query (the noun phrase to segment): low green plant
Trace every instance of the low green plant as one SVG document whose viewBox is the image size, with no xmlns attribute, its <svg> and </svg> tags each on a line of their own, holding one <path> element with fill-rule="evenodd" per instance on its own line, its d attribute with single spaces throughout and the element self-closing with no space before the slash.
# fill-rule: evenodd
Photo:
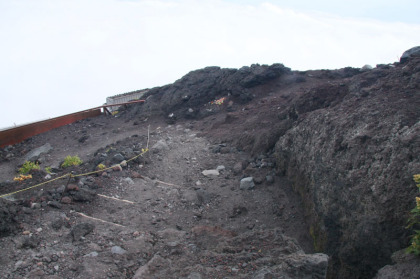
<svg viewBox="0 0 420 279">
<path fill-rule="evenodd" d="M 101 163 L 102 164 L 100 164 L 97 166 L 98 170 L 102 170 L 106 168 L 106 166 L 105 165 Z"/>
<path fill-rule="evenodd" d="M 29 161 L 25 161 L 25 162 L 19 170 L 19 173 L 22 174 L 26 174 L 30 172 L 31 170 L 36 169 L 40 169 L 40 165 L 34 162 Z"/>
<path fill-rule="evenodd" d="M 407 249 L 407 253 L 412 253 L 418 256 L 420 256 L 420 197 L 416 197 L 416 206 L 412 211 L 411 209 L 411 214 L 407 228 L 413 228 L 415 233 L 412 237 L 411 240 L 411 244 Z M 420 174 L 415 174 L 413 178 L 420 192 Z"/>
<path fill-rule="evenodd" d="M 52 174 L 52 167 L 45 167 L 45 170 L 48 174 Z"/>
<path fill-rule="evenodd" d="M 81 159 L 77 156 L 67 156 L 64 161 L 60 166 L 64 168 L 72 166 L 77 166 L 83 163 Z"/>
</svg>

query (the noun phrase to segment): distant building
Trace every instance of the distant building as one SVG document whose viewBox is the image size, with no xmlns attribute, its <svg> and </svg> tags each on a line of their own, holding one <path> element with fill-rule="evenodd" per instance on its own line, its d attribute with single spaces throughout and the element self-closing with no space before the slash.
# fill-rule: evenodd
<svg viewBox="0 0 420 279">
<path fill-rule="evenodd" d="M 143 90 L 138 90 L 121 94 L 116 95 L 109 97 L 106 98 L 106 105 L 110 105 L 115 104 L 124 103 L 132 101 L 141 99 L 142 96 L 150 90 L 148 89 L 141 89 Z M 110 112 L 118 110 L 119 107 L 115 106 L 116 107 L 109 107 L 108 109 Z"/>
</svg>

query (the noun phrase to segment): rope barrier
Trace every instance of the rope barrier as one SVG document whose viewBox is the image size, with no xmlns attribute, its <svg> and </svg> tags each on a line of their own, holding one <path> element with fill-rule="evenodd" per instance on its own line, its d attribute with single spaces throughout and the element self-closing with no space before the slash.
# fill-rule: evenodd
<svg viewBox="0 0 420 279">
<path fill-rule="evenodd" d="M 79 174 L 75 175 L 71 173 L 68 173 L 62 176 L 43 182 L 20 190 L 5 194 L 1 195 L 0 194 L 0 198 L 2 198 L 15 194 L 29 190 L 46 184 L 50 183 L 54 181 L 68 177 L 70 178 L 74 178 L 84 176 L 86 176 L 106 171 L 115 167 L 116 166 L 120 166 L 120 164 L 117 164 L 110 167 L 103 169 L 86 173 Z M 138 157 L 142 156 L 147 152 L 149 151 L 147 147 L 146 149 L 142 149 L 142 152 L 139 154 L 126 161 L 127 163 L 138 158 Z"/>
</svg>

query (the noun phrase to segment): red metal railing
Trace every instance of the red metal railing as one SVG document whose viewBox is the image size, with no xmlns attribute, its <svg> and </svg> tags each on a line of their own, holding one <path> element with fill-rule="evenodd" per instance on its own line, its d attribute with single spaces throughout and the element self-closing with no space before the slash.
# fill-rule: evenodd
<svg viewBox="0 0 420 279">
<path fill-rule="evenodd" d="M 33 136 L 40 134 L 59 127 L 84 119 L 98 116 L 102 114 L 102 108 L 106 112 L 108 107 L 125 105 L 135 103 L 144 102 L 144 100 L 137 100 L 129 102 L 118 104 L 106 105 L 70 114 L 28 124 L 11 128 L 6 130 L 0 131 L 0 147 L 6 147 L 4 146 L 15 144 Z"/>
</svg>

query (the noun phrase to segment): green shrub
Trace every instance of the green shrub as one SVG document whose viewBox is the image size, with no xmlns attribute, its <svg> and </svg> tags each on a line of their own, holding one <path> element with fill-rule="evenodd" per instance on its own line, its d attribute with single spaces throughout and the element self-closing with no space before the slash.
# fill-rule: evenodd
<svg viewBox="0 0 420 279">
<path fill-rule="evenodd" d="M 64 168 L 72 166 L 77 166 L 84 162 L 77 156 L 67 156 L 61 166 L 62 167 Z"/>
<path fill-rule="evenodd" d="M 45 170 L 48 174 L 52 174 L 52 167 L 45 167 Z"/>
<path fill-rule="evenodd" d="M 30 172 L 31 170 L 36 169 L 40 169 L 40 165 L 34 162 L 29 161 L 25 161 L 25 162 L 19 170 L 19 173 L 22 174 L 26 174 Z"/>
<path fill-rule="evenodd" d="M 105 165 L 101 163 L 101 165 L 100 163 L 97 167 L 98 170 L 102 170 L 106 168 L 106 166 Z"/>
<path fill-rule="evenodd" d="M 415 233 L 412 237 L 411 240 L 411 245 L 407 248 L 407 252 L 409 253 L 413 253 L 418 256 L 420 256 L 420 202 L 420 197 L 416 197 L 416 206 L 412 211 L 411 209 L 411 214 L 407 228 L 413 228 Z M 420 174 L 418 174 L 413 176 L 413 178 L 420 192 Z"/>
</svg>

